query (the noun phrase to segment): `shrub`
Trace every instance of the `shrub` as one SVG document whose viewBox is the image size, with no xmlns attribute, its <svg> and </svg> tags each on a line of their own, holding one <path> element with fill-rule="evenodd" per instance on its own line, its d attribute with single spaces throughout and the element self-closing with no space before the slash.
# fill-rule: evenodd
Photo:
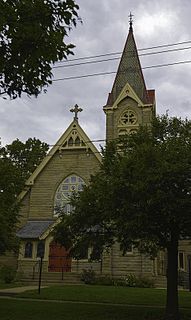
<svg viewBox="0 0 191 320">
<path fill-rule="evenodd" d="M 124 286 L 122 287 L 127 286 L 127 284 L 124 278 L 118 278 L 114 280 L 114 285 L 117 286 Z"/>
<path fill-rule="evenodd" d="M 137 279 L 135 275 L 133 274 L 128 274 L 125 279 L 125 282 L 126 286 L 131 287 L 136 287 L 137 281 Z"/>
<path fill-rule="evenodd" d="M 95 284 L 96 280 L 96 274 L 94 270 L 92 269 L 83 269 L 81 277 L 81 280 L 86 284 Z"/>
<path fill-rule="evenodd" d="M 136 283 L 136 287 L 145 288 L 150 288 L 154 287 L 154 281 L 153 279 L 141 276 L 137 278 Z"/>
<path fill-rule="evenodd" d="M 129 274 L 124 278 L 119 278 L 114 280 L 114 285 L 119 286 L 136 287 L 145 288 L 149 288 L 154 287 L 154 280 L 150 278 L 142 276 L 138 276 L 138 277 L 133 274 Z"/>
<path fill-rule="evenodd" d="M 115 280 L 111 277 L 108 275 L 104 275 L 106 276 L 96 277 L 95 284 L 99 285 L 103 285 L 110 286 L 115 285 Z"/>
<path fill-rule="evenodd" d="M 133 274 L 129 274 L 125 277 L 121 278 L 113 278 L 109 275 L 99 276 L 101 277 L 96 277 L 96 272 L 92 269 L 84 269 L 81 276 L 81 280 L 85 283 L 88 284 L 92 284 L 110 286 L 121 286 L 132 287 L 149 288 L 154 287 L 154 281 L 153 279 L 142 276 L 137 277 Z"/>
<path fill-rule="evenodd" d="M 0 278 L 3 282 L 8 283 L 10 283 L 14 281 L 16 276 L 16 269 L 14 267 L 8 266 L 3 266 L 2 268 L 1 266 L 0 273 Z"/>
</svg>

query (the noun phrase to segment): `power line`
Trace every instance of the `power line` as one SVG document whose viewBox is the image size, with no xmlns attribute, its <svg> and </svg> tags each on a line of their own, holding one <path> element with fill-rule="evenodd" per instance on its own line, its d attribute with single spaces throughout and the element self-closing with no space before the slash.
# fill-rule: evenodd
<svg viewBox="0 0 191 320">
<path fill-rule="evenodd" d="M 74 61 L 90 59 L 102 57 L 106 56 L 117 55 L 122 54 L 122 52 L 112 52 L 114 53 L 109 53 L 96 55 L 81 57 L 72 59 L 64 60 L 56 63 L 66 63 Z M 175 43 L 160 45 L 150 47 L 142 48 L 138 49 L 138 51 L 143 51 L 155 49 L 168 47 L 180 45 L 185 44 L 191 43 L 191 40 L 189 40 L 187 41 L 179 42 Z"/>
<path fill-rule="evenodd" d="M 112 71 L 110 72 L 105 72 L 89 74 L 84 75 L 74 76 L 62 78 L 55 79 L 51 80 L 54 82 L 59 81 L 71 80 L 84 78 L 96 76 L 101 76 L 105 75 L 116 74 L 116 71 Z M 147 66 L 142 68 L 142 69 L 146 69 L 157 68 L 171 66 L 175 65 L 186 64 L 191 63 L 191 60 L 188 60 L 184 61 L 170 63 L 157 65 Z M 126 70 L 124 70 L 123 73 L 128 71 Z"/>
<path fill-rule="evenodd" d="M 121 57 L 116 57 L 114 58 L 104 59 L 100 60 L 96 60 L 92 61 L 82 62 L 71 64 L 57 66 L 51 67 L 54 69 L 62 68 L 66 68 L 75 66 L 91 64 L 106 62 L 117 60 L 121 59 L 119 58 Z M 172 52 L 181 51 L 191 49 L 191 45 L 190 47 L 180 48 L 164 50 L 163 51 L 151 52 L 138 55 L 140 56 L 154 55 L 158 54 Z"/>
</svg>

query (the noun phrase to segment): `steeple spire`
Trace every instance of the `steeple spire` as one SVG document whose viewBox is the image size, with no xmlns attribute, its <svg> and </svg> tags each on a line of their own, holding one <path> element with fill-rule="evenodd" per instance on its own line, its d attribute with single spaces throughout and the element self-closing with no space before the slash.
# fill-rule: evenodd
<svg viewBox="0 0 191 320">
<path fill-rule="evenodd" d="M 109 104 L 113 104 L 119 95 L 124 86 L 128 83 L 132 88 L 143 103 L 147 103 L 147 91 L 143 75 L 136 45 L 135 40 L 133 34 L 133 16 L 130 12 L 129 19 L 130 17 L 129 24 L 130 25 L 129 32 L 127 38 L 121 58 L 113 86 L 108 102 Z"/>
</svg>

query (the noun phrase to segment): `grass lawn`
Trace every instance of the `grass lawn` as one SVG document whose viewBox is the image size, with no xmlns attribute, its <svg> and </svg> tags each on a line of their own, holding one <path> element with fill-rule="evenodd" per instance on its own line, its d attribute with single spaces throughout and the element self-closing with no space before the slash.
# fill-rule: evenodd
<svg viewBox="0 0 191 320">
<path fill-rule="evenodd" d="M 41 295 L 38 294 L 37 290 L 26 292 L 18 295 L 21 297 L 43 299 L 71 301 L 98 302 L 102 302 L 116 304 L 143 305 L 164 306 L 166 298 L 166 290 L 149 288 L 135 288 L 125 287 L 103 286 L 90 286 L 86 285 L 78 286 L 64 286 L 50 287 L 41 289 Z M 180 307 L 185 308 L 190 308 L 190 314 L 191 312 L 191 292 L 181 291 L 179 293 L 179 299 Z"/>
<path fill-rule="evenodd" d="M 53 320 L 57 319 L 68 320 L 132 320 L 162 320 L 163 309 L 151 308 L 137 308 L 121 306 L 98 305 L 71 303 L 44 302 L 42 301 L 22 301 L 16 300 L 0 299 L 0 309 L 1 319 L 6 320 L 20 320 L 24 319 L 31 320 Z M 181 320 L 190 320 L 190 312 L 186 310 L 182 315 Z"/>
<path fill-rule="evenodd" d="M 41 289 L 41 294 L 39 295 L 36 290 L 16 295 L 19 299 L 6 299 L 0 296 L 0 315 L 3 320 L 20 320 L 24 319 L 31 320 L 53 320 L 57 319 L 68 320 L 152 320 L 163 320 L 166 291 L 158 289 L 148 289 L 121 287 L 105 286 L 91 286 L 84 285 L 80 286 L 60 286 Z M 191 320 L 191 292 L 180 291 L 179 296 L 181 311 L 181 320 Z M 38 299 L 35 301 L 30 301 L 29 298 Z M 21 301 L 22 297 L 27 299 Z M 54 301 L 46 301 L 46 299 L 52 300 Z"/>
</svg>

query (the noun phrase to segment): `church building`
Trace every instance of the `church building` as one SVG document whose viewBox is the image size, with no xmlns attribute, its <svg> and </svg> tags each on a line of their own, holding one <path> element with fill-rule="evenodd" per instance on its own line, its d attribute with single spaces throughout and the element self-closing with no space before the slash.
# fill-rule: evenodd
<svg viewBox="0 0 191 320">
<path fill-rule="evenodd" d="M 117 243 L 106 253 L 101 257 L 100 261 L 90 262 L 87 253 L 82 260 L 73 260 L 65 249 L 53 241 L 52 230 L 59 221 L 58 207 L 62 206 L 66 212 L 70 211 L 69 198 L 73 191 L 81 191 L 84 185 L 88 184 L 91 175 L 98 171 L 102 160 L 100 153 L 81 127 L 78 118 L 81 109 L 76 105 L 71 111 L 75 113 L 73 120 L 38 167 L 26 182 L 25 187 L 20 196 L 22 203 L 20 214 L 20 228 L 17 234 L 21 241 L 19 254 L 17 263 L 19 272 L 31 279 L 37 276 L 39 258 L 43 251 L 43 274 L 48 279 L 55 274 L 60 280 L 70 273 L 70 277 L 81 274 L 82 270 L 92 268 L 98 274 L 109 275 L 113 277 L 125 276 L 129 274 L 142 275 L 157 279 L 165 275 L 166 263 L 165 254 L 161 253 L 153 260 L 131 247 L 124 257 Z M 155 90 L 147 90 L 139 59 L 138 53 L 133 33 L 132 20 L 130 26 L 127 38 L 112 88 L 103 110 L 106 116 L 106 140 L 115 139 L 124 134 L 135 132 L 139 126 L 149 124 L 156 112 L 155 99 Z M 185 267 L 184 252 L 182 251 L 181 260 L 182 268 Z"/>
</svg>

